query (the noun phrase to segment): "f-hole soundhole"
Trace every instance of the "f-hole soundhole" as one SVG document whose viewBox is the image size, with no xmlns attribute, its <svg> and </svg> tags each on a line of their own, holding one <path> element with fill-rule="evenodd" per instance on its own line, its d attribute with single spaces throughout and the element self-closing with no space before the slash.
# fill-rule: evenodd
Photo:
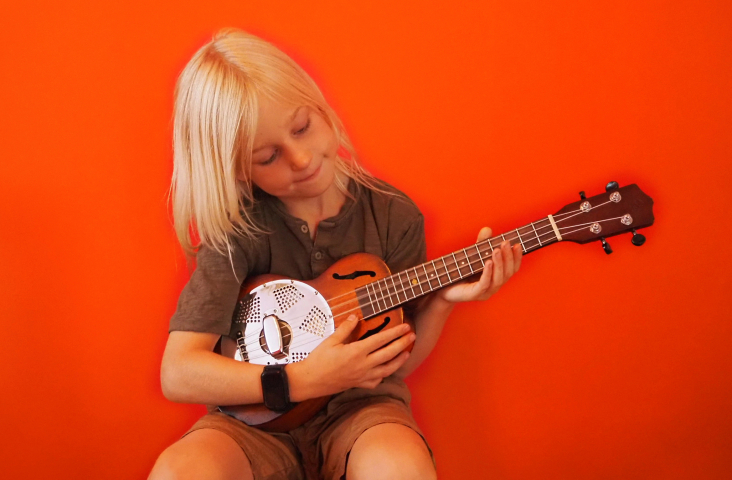
<svg viewBox="0 0 732 480">
<path fill-rule="evenodd" d="M 358 340 L 362 340 L 380 332 L 382 330 L 388 325 L 390 321 L 390 317 L 386 316 L 382 324 L 374 328 L 369 330 L 363 335 Z"/>
<path fill-rule="evenodd" d="M 366 276 L 375 277 L 376 273 L 372 271 L 355 271 L 347 275 L 341 275 L 337 273 L 333 273 L 333 278 L 337 280 L 352 280 L 361 276 Z"/>
</svg>

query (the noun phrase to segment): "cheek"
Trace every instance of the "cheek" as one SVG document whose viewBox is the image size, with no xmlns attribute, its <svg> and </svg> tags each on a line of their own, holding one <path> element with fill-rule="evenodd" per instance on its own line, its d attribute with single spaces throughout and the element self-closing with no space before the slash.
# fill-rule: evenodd
<svg viewBox="0 0 732 480">
<path fill-rule="evenodd" d="M 335 133 L 331 131 L 329 147 L 329 154 L 334 157 L 337 155 L 337 152 L 340 146 L 340 143 L 338 138 L 335 134 Z"/>
<path fill-rule="evenodd" d="M 278 172 L 276 167 L 272 166 L 265 171 L 262 169 L 257 169 L 252 171 L 252 183 L 253 183 L 266 192 L 274 195 L 281 188 L 289 184 L 288 181 L 287 176 L 281 172 Z"/>
<path fill-rule="evenodd" d="M 316 141 L 320 147 L 321 152 L 328 157 L 334 157 L 340 145 L 337 137 L 335 133 L 327 123 L 322 119 L 318 119 L 319 124 L 318 129 L 319 134 Z"/>
</svg>

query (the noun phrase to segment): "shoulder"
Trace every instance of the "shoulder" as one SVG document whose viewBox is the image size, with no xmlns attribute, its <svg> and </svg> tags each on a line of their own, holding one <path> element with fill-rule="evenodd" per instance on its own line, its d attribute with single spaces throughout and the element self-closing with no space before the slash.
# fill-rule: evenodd
<svg viewBox="0 0 732 480">
<path fill-rule="evenodd" d="M 367 197 L 373 220 L 380 241 L 384 259 L 392 271 L 399 271 L 424 261 L 426 254 L 426 245 L 423 215 L 414 201 L 402 191 L 382 180 L 378 180 L 378 188 L 366 190 L 363 196 Z"/>
<path fill-rule="evenodd" d="M 376 189 L 369 188 L 361 186 L 370 205 L 376 217 L 383 217 L 391 223 L 401 224 L 405 227 L 423 219 L 421 211 L 414 201 L 402 191 L 390 184 L 380 179 L 375 179 L 377 187 Z"/>
</svg>

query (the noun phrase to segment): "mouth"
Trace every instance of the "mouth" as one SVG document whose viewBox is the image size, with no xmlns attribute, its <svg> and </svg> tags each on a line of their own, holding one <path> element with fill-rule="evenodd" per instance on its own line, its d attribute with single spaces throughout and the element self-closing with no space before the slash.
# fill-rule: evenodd
<svg viewBox="0 0 732 480">
<path fill-rule="evenodd" d="M 317 167 L 315 171 L 306 177 L 303 178 L 295 181 L 294 183 L 303 183 L 313 179 L 319 174 L 322 164 Z"/>
</svg>

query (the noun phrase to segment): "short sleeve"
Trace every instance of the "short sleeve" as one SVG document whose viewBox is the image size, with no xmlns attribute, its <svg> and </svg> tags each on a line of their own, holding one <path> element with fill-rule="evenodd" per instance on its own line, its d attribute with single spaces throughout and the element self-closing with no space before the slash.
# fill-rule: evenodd
<svg viewBox="0 0 732 480">
<path fill-rule="evenodd" d="M 426 244 L 424 224 L 424 218 L 420 212 L 411 223 L 407 224 L 407 228 L 394 240 L 392 245 L 388 245 L 388 249 L 384 259 L 392 273 L 396 273 L 426 262 Z"/>
<path fill-rule="evenodd" d="M 217 252 L 212 248 L 202 247 L 196 256 L 196 267 L 179 298 L 176 310 L 170 321 L 169 331 L 191 331 L 226 335 L 230 332 L 232 314 L 237 300 L 241 284 L 251 270 L 249 264 L 238 242 L 232 242 L 231 256 Z"/>
</svg>

